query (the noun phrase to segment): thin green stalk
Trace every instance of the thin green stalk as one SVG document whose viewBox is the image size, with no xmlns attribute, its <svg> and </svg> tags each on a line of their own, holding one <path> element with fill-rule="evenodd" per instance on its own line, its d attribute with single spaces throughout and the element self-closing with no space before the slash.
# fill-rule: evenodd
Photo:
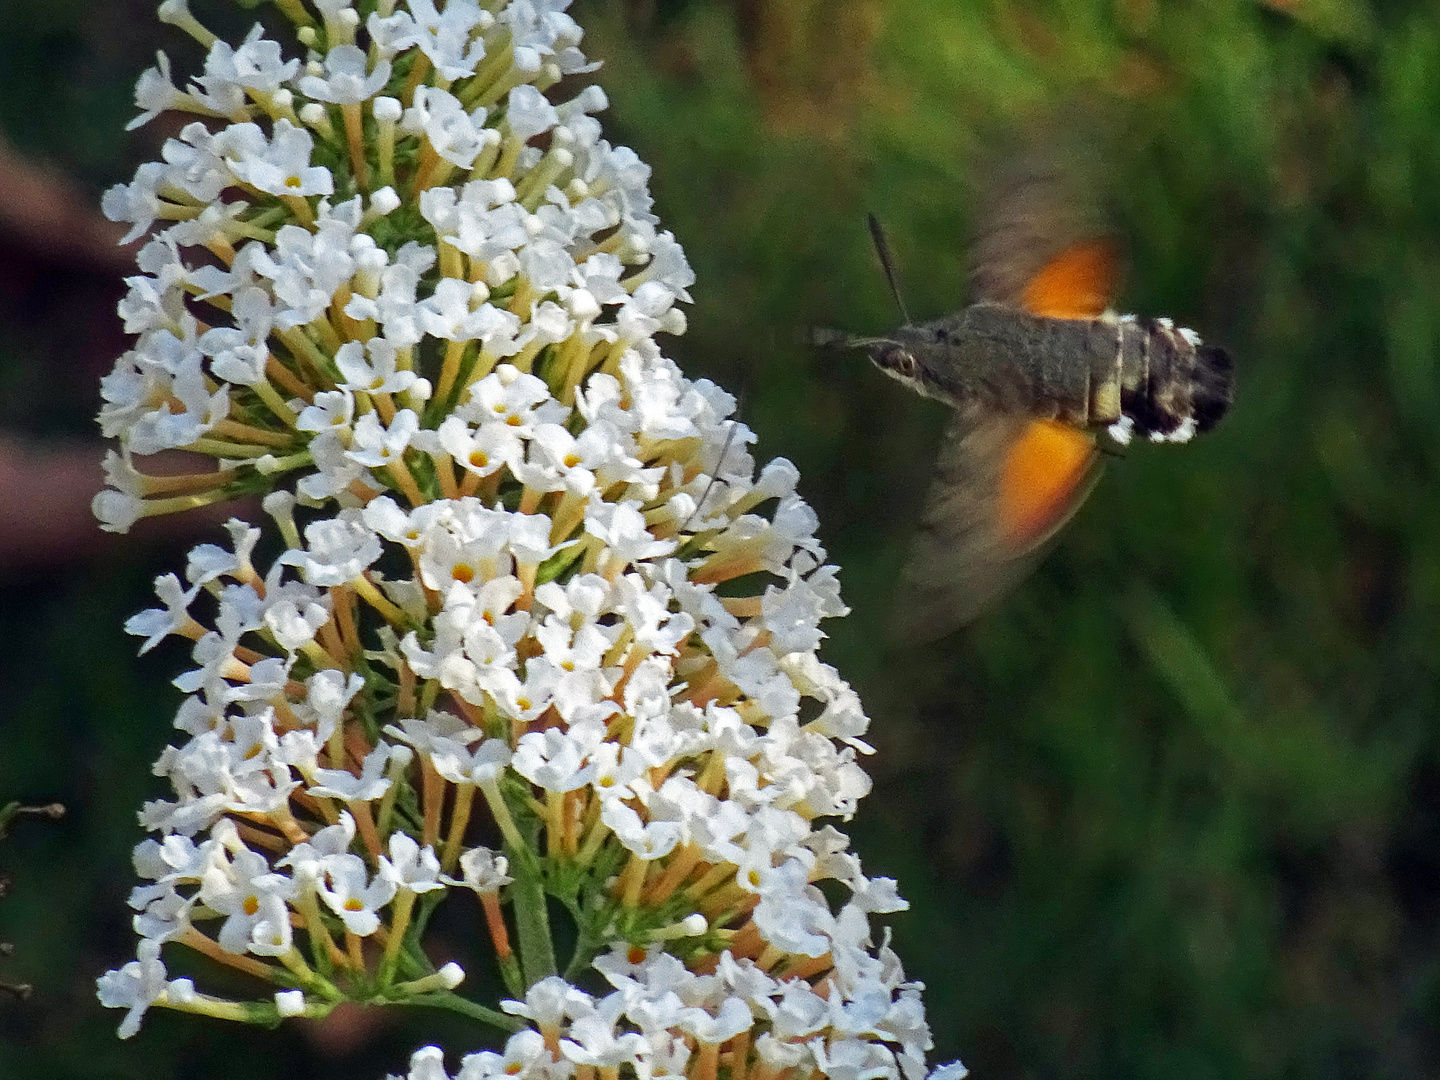
<svg viewBox="0 0 1440 1080">
<path fill-rule="evenodd" d="M 567 982 L 573 982 L 589 967 L 591 962 L 606 944 L 602 938 L 592 935 L 587 928 L 582 928 L 579 935 L 572 955 L 563 975 Z"/>
<path fill-rule="evenodd" d="M 529 1026 L 525 1020 L 478 1004 L 451 992 L 438 992 L 414 997 L 396 1003 L 446 1009 L 481 1021 L 506 1032 L 518 1032 Z"/>
<path fill-rule="evenodd" d="M 526 987 L 532 986 L 542 979 L 557 974 L 556 962 L 549 924 L 546 897 L 538 861 L 530 849 L 507 845 L 507 853 L 514 882 L 510 886 L 517 927 L 517 949 Z"/>
</svg>

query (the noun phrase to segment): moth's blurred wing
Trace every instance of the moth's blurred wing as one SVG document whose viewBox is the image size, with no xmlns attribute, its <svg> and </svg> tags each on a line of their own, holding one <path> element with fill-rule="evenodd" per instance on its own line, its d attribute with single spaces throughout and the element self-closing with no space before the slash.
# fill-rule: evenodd
<svg viewBox="0 0 1440 1080">
<path fill-rule="evenodd" d="M 971 301 L 987 301 L 1020 308 L 1035 314 L 1063 318 L 1094 318 L 1107 309 L 1118 293 L 1124 269 L 1120 246 L 1109 234 L 1101 195 L 1105 166 L 1099 154 L 1052 130 L 1035 139 L 1025 152 L 1009 159 L 984 180 L 970 255 Z"/>
<path fill-rule="evenodd" d="M 1071 319 L 1090 319 L 1099 317 L 1112 303 L 1118 290 L 1120 271 L 1120 255 L 1118 246 L 1106 237 L 1077 242 L 1059 252 L 1025 284 L 1018 305 L 1033 315 Z"/>
<path fill-rule="evenodd" d="M 987 412 L 974 406 L 958 409 L 946 428 L 921 523 L 902 577 L 894 631 L 897 641 L 916 645 L 942 636 L 976 617 L 985 606 L 1023 579 L 1038 561 L 1046 543 L 1073 514 L 1098 479 L 1102 460 L 1091 435 L 1060 422 Z"/>
</svg>

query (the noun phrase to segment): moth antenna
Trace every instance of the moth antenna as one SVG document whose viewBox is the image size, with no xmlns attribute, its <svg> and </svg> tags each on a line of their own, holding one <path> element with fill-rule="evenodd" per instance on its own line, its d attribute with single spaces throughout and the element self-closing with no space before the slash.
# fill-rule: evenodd
<svg viewBox="0 0 1440 1080">
<path fill-rule="evenodd" d="M 729 427 L 717 465 L 692 513 L 681 526 L 679 531 L 683 533 L 700 513 L 719 477 L 719 474 L 729 450 L 738 421 L 732 418 L 729 422 Z"/>
<path fill-rule="evenodd" d="M 911 320 L 898 288 L 897 278 L 886 235 L 878 219 L 873 213 L 868 213 L 867 219 L 872 238 L 890 290 L 904 323 L 908 326 Z"/>
<path fill-rule="evenodd" d="M 748 381 L 742 386 L 734 414 L 728 421 L 729 426 L 714 470 L 695 508 L 680 527 L 678 531 L 683 534 L 692 522 L 699 514 L 718 480 L 739 423 L 738 416 L 743 409 L 748 392 L 749 385 Z"/>
</svg>

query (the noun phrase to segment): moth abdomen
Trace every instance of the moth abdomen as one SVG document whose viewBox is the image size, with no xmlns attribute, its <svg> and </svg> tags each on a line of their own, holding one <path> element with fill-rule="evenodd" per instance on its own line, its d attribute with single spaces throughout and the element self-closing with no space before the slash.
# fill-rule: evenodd
<svg viewBox="0 0 1440 1080">
<path fill-rule="evenodd" d="M 1204 345 L 1197 334 L 1164 318 L 1140 321 L 1129 318 L 1122 320 L 1117 367 L 1120 379 L 1120 403 L 1123 416 L 1122 429 L 1156 441 L 1182 442 L 1213 427 L 1227 411 L 1233 395 L 1233 361 L 1225 349 Z"/>
<path fill-rule="evenodd" d="M 1203 433 L 1213 428 L 1228 410 L 1233 398 L 1234 386 L 1234 363 L 1229 351 L 1217 346 L 1199 346 L 1196 351 L 1195 384 L 1192 393 L 1192 413 L 1196 420 L 1197 432 Z"/>
</svg>

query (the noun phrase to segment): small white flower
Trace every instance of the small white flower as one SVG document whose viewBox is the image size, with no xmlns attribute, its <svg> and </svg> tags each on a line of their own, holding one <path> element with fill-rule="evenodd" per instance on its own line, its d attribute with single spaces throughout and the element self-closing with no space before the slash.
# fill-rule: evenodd
<svg viewBox="0 0 1440 1080">
<path fill-rule="evenodd" d="M 395 749 L 382 743 L 365 756 L 361 773 L 358 777 L 344 769 L 318 769 L 315 775 L 319 782 L 306 788 L 311 795 L 337 798 L 347 801 L 370 801 L 381 798 L 390 787 L 393 782 L 383 774 Z"/>
<path fill-rule="evenodd" d="M 280 43 L 263 38 L 263 28 L 257 23 L 247 35 L 241 46 L 235 49 L 221 39 L 213 43 L 205 63 L 206 74 L 199 80 L 207 89 L 213 89 L 207 80 L 223 80 L 263 94 L 275 94 L 282 84 L 292 78 L 300 62 L 295 59 L 284 61 Z"/>
<path fill-rule="evenodd" d="M 462 878 L 458 880 L 446 877 L 442 878 L 447 884 L 469 888 L 478 893 L 494 893 L 514 880 L 508 875 L 508 859 L 485 847 L 474 847 L 462 853 L 459 860 Z"/>
<path fill-rule="evenodd" d="M 506 122 L 515 137 L 523 142 L 547 131 L 560 120 L 556 110 L 537 88 L 527 83 L 517 86 L 510 91 L 506 113 Z"/>
<path fill-rule="evenodd" d="M 444 883 L 441 879 L 439 861 L 432 847 L 427 845 L 423 848 L 407 833 L 397 831 L 391 834 L 388 847 L 389 857 L 380 856 L 378 860 L 378 874 L 397 887 L 417 894 L 444 888 Z"/>
<path fill-rule="evenodd" d="M 705 1008 L 688 1008 L 683 1010 L 677 1020 L 676 1026 L 695 1037 L 699 1042 L 717 1045 L 749 1030 L 755 1022 L 750 1009 L 744 1001 L 735 997 L 726 997 L 715 1015 Z"/>
<path fill-rule="evenodd" d="M 451 1080 L 444 1067 L 443 1052 L 438 1046 L 427 1046 L 419 1049 L 412 1054 L 409 1071 L 405 1080 Z M 392 1080 L 401 1080 L 397 1076 Z"/>
<path fill-rule="evenodd" d="M 397 364 L 397 346 L 383 338 L 373 338 L 364 344 L 357 342 L 347 342 L 338 349 L 334 358 L 337 367 L 346 381 L 339 386 L 343 389 L 359 393 L 375 394 L 380 393 L 392 394 L 403 393 L 415 386 L 418 377 L 413 371 L 398 369 Z"/>
<path fill-rule="evenodd" d="M 501 1008 L 507 1013 L 527 1018 L 543 1030 L 547 1028 L 557 1028 L 566 1019 L 587 1015 L 593 1010 L 594 1002 L 590 996 L 556 976 L 549 976 L 537 982 L 528 989 L 524 1002 L 508 1000 L 501 1003 Z"/>
<path fill-rule="evenodd" d="M 359 856 L 347 853 L 327 857 L 323 862 L 323 872 L 318 883 L 319 894 L 333 913 L 342 920 L 347 930 L 361 937 L 372 935 L 379 927 L 378 909 L 386 905 L 394 898 L 397 888 L 394 881 L 377 873 L 373 880 L 369 880 L 364 862 Z"/>
<path fill-rule="evenodd" d="M 346 853 L 355 835 L 355 821 L 348 811 L 342 811 L 339 815 L 337 822 L 318 831 L 308 841 L 295 845 L 286 856 L 279 860 L 278 865 L 291 867 L 294 871 L 294 881 L 306 888 L 313 888 L 325 871 L 326 862 L 330 857 Z"/>
<path fill-rule="evenodd" d="M 522 326 L 519 317 L 483 301 L 488 292 L 483 286 L 451 278 L 444 278 L 439 281 L 433 294 L 418 305 L 417 313 L 421 326 L 427 334 L 453 341 L 480 341 L 493 356 L 510 355 L 518 349 L 516 338 Z"/>
<path fill-rule="evenodd" d="M 277 325 L 286 328 L 310 323 L 323 314 L 333 301 L 336 291 L 355 274 L 356 263 L 351 244 L 358 218 L 359 198 L 343 204 L 353 212 L 340 212 L 340 208 L 322 213 L 315 231 L 297 225 L 284 225 L 277 231 L 274 249 L 259 249 L 252 260 L 256 273 L 270 282 L 275 296 L 282 306 L 276 318 Z"/>
<path fill-rule="evenodd" d="M 938 1066 L 928 1074 L 927 1080 L 964 1080 L 969 1074 L 969 1070 L 958 1061 L 940 1066 Z"/>
<path fill-rule="evenodd" d="M 458 416 L 450 416 L 439 426 L 437 437 L 441 449 L 466 471 L 481 477 L 488 476 L 507 466 L 513 471 L 519 468 L 524 459 L 525 445 L 519 436 L 503 424 L 486 424 L 474 429 Z"/>
<path fill-rule="evenodd" d="M 305 551 L 289 550 L 279 560 L 282 564 L 298 566 L 305 581 L 321 587 L 338 585 L 352 580 L 382 555 L 382 547 L 377 535 L 364 524 L 358 511 L 349 511 L 334 519 L 316 521 L 306 527 L 305 536 L 308 547 Z"/>
<path fill-rule="evenodd" d="M 593 1013 L 576 1018 L 568 1028 L 568 1038 L 561 1039 L 560 1046 L 565 1058 L 577 1064 L 595 1067 L 617 1069 L 624 1065 L 636 1065 L 649 1041 L 640 1033 L 616 1031 L 617 1014 L 623 1006 L 623 999 L 611 998 L 605 1000 Z"/>
<path fill-rule="evenodd" d="M 355 424 L 351 447 L 347 454 L 350 460 L 367 467 L 382 467 L 401 459 L 419 430 L 419 418 L 411 409 L 402 409 L 397 412 L 388 427 L 383 426 L 376 412 L 365 413 Z"/>
<path fill-rule="evenodd" d="M 624 846 L 640 858 L 649 861 L 662 858 L 672 852 L 680 840 L 682 831 L 679 823 L 668 821 L 658 821 L 646 823 L 635 810 L 619 799 L 605 800 L 601 816 L 602 820 Z"/>
<path fill-rule="evenodd" d="M 216 938 L 221 947 L 232 953 L 252 952 L 259 955 L 278 956 L 288 952 L 292 944 L 288 909 L 286 903 L 294 894 L 293 883 L 283 875 L 273 873 L 264 858 L 253 852 L 243 849 L 236 852 L 225 866 L 211 865 L 204 874 L 200 894 L 205 905 L 226 918 Z"/>
<path fill-rule="evenodd" d="M 133 616 L 125 622 L 125 632 L 146 638 L 139 650 L 142 655 L 150 650 L 164 638 L 194 623 L 187 609 L 199 591 L 199 584 L 195 584 L 190 590 L 183 590 L 177 577 L 173 574 L 165 574 L 155 579 L 155 591 L 165 607 L 148 609 Z"/>
<path fill-rule="evenodd" d="M 132 130 L 143 125 L 163 112 L 174 109 L 183 111 L 191 102 L 190 95 L 176 88 L 173 83 L 168 56 L 161 50 L 157 55 L 157 66 L 142 73 L 135 90 L 135 104 L 143 112 L 127 124 L 126 130 Z"/>
<path fill-rule="evenodd" d="M 267 606 L 264 618 L 265 624 L 281 647 L 291 652 L 297 651 L 304 645 L 314 640 L 316 633 L 331 617 L 330 611 L 320 604 L 315 602 L 305 603 L 303 608 L 293 600 L 283 599 Z"/>
<path fill-rule="evenodd" d="M 314 141 L 309 131 L 282 118 L 275 123 L 273 138 L 267 139 L 262 129 L 251 123 L 232 125 L 216 137 L 215 152 L 224 158 L 236 178 L 267 194 L 290 196 L 330 195 L 334 189 L 333 177 L 327 167 L 310 164 Z"/>
<path fill-rule="evenodd" d="M 548 791 L 561 792 L 572 790 L 583 785 L 586 781 L 583 771 L 585 758 L 590 745 L 568 732 L 551 728 L 541 732 L 529 732 L 520 738 L 513 760 L 513 766 L 516 772 Z"/>
<path fill-rule="evenodd" d="M 531 436 L 537 423 L 562 423 L 568 411 L 557 404 L 543 380 L 503 363 L 496 370 L 474 385 L 461 415 L 475 423 L 500 423 L 515 430 L 516 434 L 527 438 Z"/>
<path fill-rule="evenodd" d="M 130 184 L 115 185 L 106 191 L 102 200 L 102 210 L 106 217 L 113 221 L 130 223 L 132 227 L 122 239 L 122 243 L 128 244 L 144 234 L 153 223 L 160 209 L 161 201 L 158 194 L 159 184 L 165 179 L 166 170 L 160 163 L 146 163 L 140 167 Z M 160 106 L 153 115 L 175 106 L 167 103 Z"/>
<path fill-rule="evenodd" d="M 493 22 L 493 16 L 479 7 L 475 0 L 450 0 L 440 12 L 432 0 L 410 0 L 408 12 L 398 12 L 387 19 L 372 15 L 368 25 L 373 37 L 386 42 L 390 48 L 418 47 L 448 82 L 474 74 L 475 67 L 485 55 L 484 41 L 471 32 L 488 28 Z"/>
<path fill-rule="evenodd" d="M 297 428 L 302 431 L 317 432 L 348 429 L 353 419 L 354 397 L 347 388 L 334 391 L 323 391 L 315 395 L 314 402 L 302 411 L 297 420 Z"/>
<path fill-rule="evenodd" d="M 437 772 L 452 783 L 480 784 L 495 781 L 512 759 L 513 754 L 504 741 L 499 739 L 486 739 L 470 752 L 462 751 L 457 744 L 450 742 L 432 752 L 432 760 Z"/>
<path fill-rule="evenodd" d="M 341 44 L 330 49 L 323 62 L 323 76 L 305 75 L 298 80 L 298 87 L 301 92 L 314 100 L 343 105 L 357 104 L 371 98 L 384 88 L 390 77 L 391 66 L 387 58 L 378 60 L 373 71 L 367 71 L 367 59 L 364 51 L 351 44 Z"/>
<path fill-rule="evenodd" d="M 166 967 L 159 958 L 159 943 L 148 939 L 140 941 L 136 959 L 118 970 L 108 972 L 97 980 L 98 996 L 103 1006 L 114 1008 L 126 1008 L 127 1012 L 118 1030 L 119 1037 L 123 1039 L 133 1036 L 138 1030 L 144 1014 L 150 1006 L 163 998 L 171 988 L 182 982 L 188 985 L 189 980 L 168 981 Z"/>
<path fill-rule="evenodd" d="M 486 110 L 481 107 L 468 114 L 457 99 L 446 91 L 435 87 L 421 87 L 416 90 L 413 106 L 405 111 L 401 124 L 403 130 L 424 136 L 439 156 L 460 168 L 469 168 L 481 150 L 498 138 L 498 133 L 485 127 Z"/>
<path fill-rule="evenodd" d="M 144 501 L 132 495 L 112 489 L 104 489 L 96 494 L 92 500 L 91 510 L 104 531 L 124 533 L 145 515 Z"/>
<path fill-rule="evenodd" d="M 586 509 L 585 531 L 602 542 L 609 564 L 622 566 L 667 555 L 674 551 L 678 545 L 672 540 L 658 540 L 648 530 L 638 502 L 612 503 L 603 501 L 593 493 Z"/>
</svg>

